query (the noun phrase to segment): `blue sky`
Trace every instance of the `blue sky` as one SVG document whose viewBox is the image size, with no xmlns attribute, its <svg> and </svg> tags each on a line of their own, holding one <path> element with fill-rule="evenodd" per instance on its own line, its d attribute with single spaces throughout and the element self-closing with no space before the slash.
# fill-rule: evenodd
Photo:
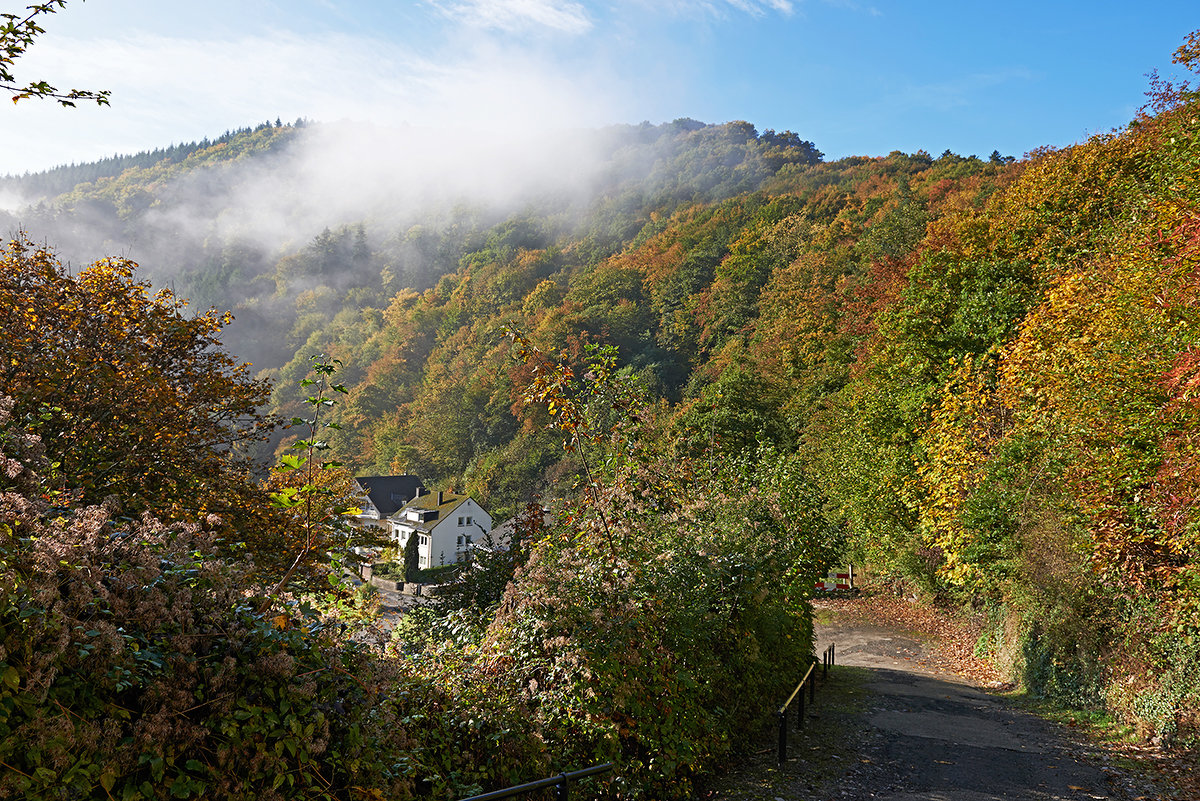
<svg viewBox="0 0 1200 801">
<path fill-rule="evenodd" d="M 112 90 L 111 107 L 67 109 L 36 101 L 0 104 L 0 173 L 21 172 L 204 138 L 269 119 L 357 120 L 481 131 L 575 128 L 691 117 L 712 123 L 746 119 L 761 129 L 793 130 L 832 157 L 885 154 L 891 150 L 1020 155 L 1042 145 L 1064 146 L 1127 123 L 1144 101 L 1147 71 L 1171 72 L 1170 54 L 1200 22 L 1195 2 L 947 2 L 919 0 L 421 0 L 406 3 L 375 0 L 207 0 L 203 3 L 150 0 L 74 0 L 44 24 L 48 32 L 15 68 L 19 79 L 44 78 L 59 86 Z M 0 9 L 16 13 L 25 3 L 0 0 Z"/>
</svg>

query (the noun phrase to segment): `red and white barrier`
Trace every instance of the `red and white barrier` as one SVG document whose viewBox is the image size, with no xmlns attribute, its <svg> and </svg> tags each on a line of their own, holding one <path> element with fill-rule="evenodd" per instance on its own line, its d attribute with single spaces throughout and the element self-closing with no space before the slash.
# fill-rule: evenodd
<svg viewBox="0 0 1200 801">
<path fill-rule="evenodd" d="M 815 583 L 815 589 L 823 591 L 848 590 L 853 589 L 853 566 L 850 564 L 844 572 L 839 572 L 831 571 L 826 578 Z"/>
</svg>

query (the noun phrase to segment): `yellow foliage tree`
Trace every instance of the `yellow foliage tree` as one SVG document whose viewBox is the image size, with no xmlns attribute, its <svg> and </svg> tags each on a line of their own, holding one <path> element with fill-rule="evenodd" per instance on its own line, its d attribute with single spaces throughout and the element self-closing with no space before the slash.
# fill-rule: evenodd
<svg viewBox="0 0 1200 801">
<path fill-rule="evenodd" d="M 150 510 L 168 519 L 196 519 L 212 512 L 236 518 L 254 505 L 257 493 L 248 477 L 244 446 L 263 437 L 272 425 L 257 412 L 268 396 L 268 386 L 251 378 L 248 365 L 235 363 L 220 347 L 219 334 L 231 317 L 212 310 L 189 317 L 184 303 L 167 290 L 151 293 L 148 285 L 134 279 L 135 264 L 125 259 L 104 259 L 71 276 L 50 252 L 19 237 L 0 250 L 0 383 L 16 403 L 13 417 L 41 436 L 59 472 L 92 503 L 114 494 L 129 513 Z"/>
<path fill-rule="evenodd" d="M 1002 435 L 1007 412 L 999 403 L 987 385 L 986 375 L 968 353 L 957 362 L 920 441 L 924 457 L 920 470 L 922 493 L 920 524 L 925 541 L 941 551 L 943 561 L 939 567 L 939 574 L 953 585 L 969 585 L 980 579 L 980 569 L 968 553 L 974 542 L 962 522 L 962 505 L 966 498 L 981 483 L 993 446 Z"/>
</svg>

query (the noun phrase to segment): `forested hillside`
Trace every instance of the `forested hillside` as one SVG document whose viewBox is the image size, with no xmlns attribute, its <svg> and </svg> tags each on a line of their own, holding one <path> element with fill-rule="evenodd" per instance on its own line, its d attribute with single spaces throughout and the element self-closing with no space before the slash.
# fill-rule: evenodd
<svg viewBox="0 0 1200 801">
<path fill-rule="evenodd" d="M 116 154 L 109 158 L 94 162 L 61 166 L 42 172 L 20 176 L 0 176 L 0 192 L 11 191 L 29 204 L 35 204 L 69 193 L 79 185 L 117 177 L 131 170 L 145 170 L 151 167 L 161 167 L 182 162 L 197 152 L 227 144 L 235 138 L 245 138 L 264 129 L 285 127 L 278 118 L 274 123 L 264 122 L 252 129 L 248 127 L 234 131 L 228 131 L 212 140 L 206 139 L 196 142 L 173 144 L 166 147 L 129 155 Z M 303 127 L 304 121 L 298 120 L 287 127 Z"/>
<path fill-rule="evenodd" d="M 1153 105 L 1121 130 L 1019 158 L 895 153 L 825 162 L 813 143 L 739 122 L 709 126 L 689 120 L 578 133 L 540 166 L 563 173 L 472 198 L 454 176 L 443 193 L 390 184 L 360 192 L 298 180 L 313 159 L 342 163 L 326 146 L 348 133 L 318 126 L 263 126 L 178 158 L 130 168 L 12 214 L 10 222 L 75 254 L 137 239 L 145 272 L 197 306 L 233 309 L 223 343 L 275 386 L 267 410 L 289 419 L 307 414 L 297 388 L 320 353 L 337 360 L 338 402 L 327 407 L 331 453 L 354 474 L 414 472 L 430 486 L 460 487 L 502 519 L 536 500 L 556 506 L 560 523 L 548 533 L 533 524 L 511 560 L 485 564 L 478 594 L 458 595 L 396 636 L 389 660 L 373 661 L 342 640 L 305 641 L 299 608 L 286 607 L 274 629 L 261 606 L 224 625 L 233 647 L 299 650 L 303 658 L 261 678 L 275 693 L 333 652 L 345 669 L 303 698 L 333 721 L 328 693 L 370 695 L 399 680 L 383 718 L 354 719 L 291 743 L 297 780 L 318 788 L 326 744 L 361 761 L 361 777 L 339 762 L 338 786 L 391 787 L 396 796 L 457 793 L 521 778 L 521 765 L 548 770 L 614 758 L 622 776 L 602 789 L 612 797 L 683 797 L 735 747 L 730 736 L 763 713 L 753 702 L 786 686 L 778 670 L 811 649 L 806 588 L 836 557 L 868 562 L 882 577 L 988 619 L 981 646 L 1033 693 L 1114 711 L 1147 737 L 1195 739 L 1200 725 L 1200 98 L 1187 90 L 1156 84 Z M 38 498 L 38 485 L 83 492 L 73 503 L 103 503 L 110 484 L 130 513 L 188 528 L 185 550 L 230 558 L 232 543 L 246 542 L 268 587 L 287 562 L 260 534 L 288 528 L 267 513 L 208 520 L 223 490 L 190 471 L 173 487 L 162 477 L 190 458 L 182 445 L 151 458 L 152 470 L 120 472 L 121 451 L 73 452 L 61 440 L 111 436 L 109 415 L 72 429 L 90 407 L 36 370 L 9 369 L 14 402 L 0 440 L 14 466 L 4 487 Z M 182 744 L 167 765 L 199 788 L 223 765 L 254 758 L 246 733 L 214 717 L 188 733 L 204 754 L 192 765 Z M 249 403 L 267 390 L 231 365 L 202 365 L 199 375 L 236 376 L 234 396 Z M 60 525 L 50 544 L 69 535 L 41 499 L 11 514 L 26 527 Z M 253 493 L 225 451 L 207 470 L 248 499 Z M 166 296 L 128 313 L 182 321 L 188 316 Z M 92 709 L 124 708 L 130 688 L 102 673 L 110 699 Z M 28 270 L 33 246 L 10 245 L 5 269 Z M 83 285 L 133 279 L 108 267 L 79 274 Z M 19 337 L 2 345 L 13 368 L 36 349 Z M 1176 63 L 1200 71 L 1196 34 L 1176 54 Z M 112 659 L 145 679 L 146 665 L 121 651 L 113 634 Z M 201 487 L 214 494 L 197 510 L 172 500 Z M 121 755 L 131 777 L 162 769 L 139 763 L 135 749 Z M 219 318 L 210 314 L 189 336 L 216 339 Z M 241 408 L 224 430 L 260 433 Z M 7 694 L 27 685 L 26 673 L 1 674 Z M 130 455 L 160 447 L 124 432 Z M 8 278 L 10 291 L 38 294 L 37 281 Z M 181 427 L 215 441 L 201 414 Z M 224 593 L 234 567 L 202 578 Z M 80 782 L 106 783 L 99 759 Z M 39 275 L 54 274 L 51 257 L 36 250 Z M 190 395 L 183 407 L 205 407 L 216 393 Z M 388 752 L 371 739 L 394 723 Z M 69 314 L 60 314 L 61 337 L 76 337 Z M 222 692 L 225 674 L 193 695 Z M 438 714 L 415 716 L 415 697 Z M 126 370 L 136 387 L 149 366 Z M 150 571 L 146 555 L 121 556 Z M 456 154 L 478 176 L 482 162 Z M 468 729 L 468 747 L 447 746 Z"/>
<path fill-rule="evenodd" d="M 772 451 L 715 465 L 663 458 L 656 400 L 618 369 L 611 351 L 583 344 L 566 362 L 526 342 L 523 384 L 511 384 L 512 340 L 500 365 L 506 393 L 493 440 L 526 424 L 506 411 L 530 392 L 560 420 L 560 434 L 543 433 L 531 462 L 549 465 L 564 453 L 590 461 L 589 501 L 571 505 L 573 460 L 558 469 L 557 524 L 547 530 L 535 505 L 509 551 L 487 560 L 436 607 L 408 616 L 389 639 L 373 619 L 373 603 L 338 568 L 364 536 L 341 523 L 347 475 L 332 456 L 365 470 L 367 461 L 325 451 L 327 424 L 362 414 L 371 391 L 365 371 L 397 370 L 416 384 L 386 388 L 416 397 L 428 356 L 461 328 L 438 298 L 478 271 L 505 271 L 530 252 L 569 242 L 574 267 L 600 265 L 656 216 L 754 189 L 789 164 L 810 165 L 821 155 L 794 135 L 758 134 L 748 125 L 707 126 L 685 120 L 670 125 L 625 127 L 586 135 L 605 158 L 583 165 L 594 186 L 562 185 L 477 201 L 442 194 L 417 210 L 385 191 L 378 216 L 318 228 L 298 247 L 279 237 L 286 228 L 327 222 L 308 198 L 283 197 L 265 216 L 259 182 L 291 190 L 309 129 L 264 126 L 193 153 L 97 181 L 15 215 L 31 237 L 55 239 L 71 254 L 134 236 L 160 265 L 110 258 L 81 269 L 17 233 L 0 260 L 5 382 L 0 410 L 0 705 L 0 798 L 455 798 L 606 759 L 618 766 L 594 791 L 610 797 L 685 797 L 720 765 L 791 679 L 784 666 L 801 663 L 813 647 L 806 589 L 827 564 L 837 538 L 790 452 Z M 277 383 L 276 401 L 306 435 L 260 483 L 246 458 L 271 424 L 257 413 L 267 387 L 222 351 L 222 340 L 243 356 L 256 351 Z M 313 364 L 309 347 L 341 329 L 388 351 Z M 552 255 L 535 257 L 494 306 L 499 312 L 559 270 Z M 528 469 L 491 501 L 497 514 L 527 499 Z M 179 294 L 234 307 L 240 323 L 181 304 Z M 365 439 L 372 425 L 397 425 L 396 407 L 342 432 Z M 383 330 L 388 319 L 416 328 L 417 342 Z M 426 479 L 434 487 L 455 480 L 445 469 Z M 175 285 L 156 293 L 141 277 Z M 428 312 L 409 307 L 426 292 Z M 544 287 L 547 309 L 562 300 Z"/>
</svg>

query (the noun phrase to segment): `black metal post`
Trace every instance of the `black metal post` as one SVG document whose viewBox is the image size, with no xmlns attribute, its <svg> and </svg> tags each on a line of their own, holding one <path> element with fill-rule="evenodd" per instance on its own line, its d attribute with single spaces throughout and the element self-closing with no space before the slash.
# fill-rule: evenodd
<svg viewBox="0 0 1200 801">
<path fill-rule="evenodd" d="M 788 709 L 793 701 L 797 701 L 797 714 L 796 727 L 798 731 L 804 729 L 806 713 L 805 696 L 806 683 L 809 697 L 808 704 L 815 704 L 816 676 L 817 664 L 815 658 L 801 680 L 788 698 L 776 712 L 779 727 L 778 738 L 778 760 L 781 766 L 787 759 L 787 719 Z M 822 654 L 822 667 L 825 672 L 833 660 L 833 646 L 831 645 Z M 482 798 L 467 800 L 470 801 L 486 801 Z"/>
<path fill-rule="evenodd" d="M 559 775 L 560 782 L 556 786 L 556 791 L 555 793 L 556 801 L 568 801 L 569 793 L 569 782 L 565 773 Z"/>
</svg>

